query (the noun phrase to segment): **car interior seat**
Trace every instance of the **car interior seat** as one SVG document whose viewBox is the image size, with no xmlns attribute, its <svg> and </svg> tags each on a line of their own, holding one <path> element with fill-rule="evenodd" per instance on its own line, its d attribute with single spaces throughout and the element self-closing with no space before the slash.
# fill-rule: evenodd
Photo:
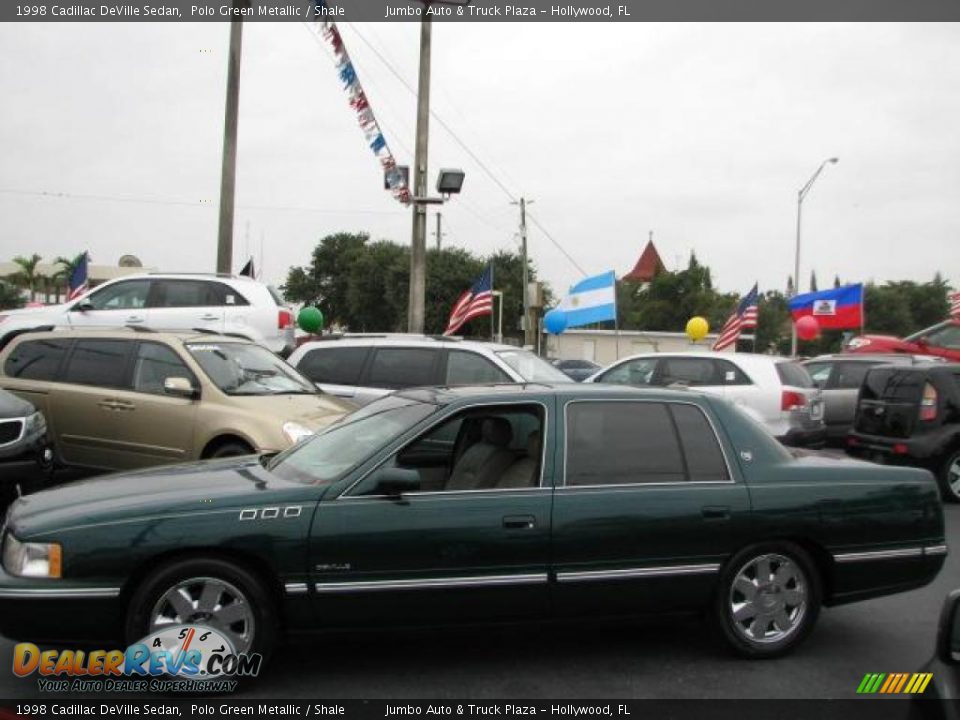
<svg viewBox="0 0 960 720">
<path fill-rule="evenodd" d="M 515 461 L 515 456 L 509 448 L 512 438 L 512 429 L 509 421 L 501 417 L 487 417 L 480 424 L 480 438 L 467 448 L 456 461 L 445 489 L 449 490 L 472 490 L 492 488 L 506 470 Z"/>
</svg>

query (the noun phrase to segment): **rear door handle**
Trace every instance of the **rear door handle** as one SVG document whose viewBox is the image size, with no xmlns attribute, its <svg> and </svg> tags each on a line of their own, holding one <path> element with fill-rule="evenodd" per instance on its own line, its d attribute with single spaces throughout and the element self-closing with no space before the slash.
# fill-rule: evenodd
<svg viewBox="0 0 960 720">
<path fill-rule="evenodd" d="M 101 407 L 106 409 L 110 409 L 112 410 L 117 409 L 117 404 L 115 400 L 111 399 L 107 399 L 101 401 L 96 404 Z"/>
<path fill-rule="evenodd" d="M 532 530 L 536 527 L 535 517 L 531 515 L 513 515 L 503 517 L 503 527 L 507 529 Z"/>
<path fill-rule="evenodd" d="M 135 324 L 144 322 L 144 316 L 137 316 L 133 315 L 128 317 L 125 322 L 128 324 Z"/>
<path fill-rule="evenodd" d="M 220 319 L 219 316 L 212 314 L 208 314 L 201 316 L 201 319 L 205 321 L 214 321 Z"/>
<path fill-rule="evenodd" d="M 130 411 L 135 409 L 135 404 L 131 402 L 118 401 L 113 404 L 114 409 L 119 410 L 123 410 Z"/>
<path fill-rule="evenodd" d="M 711 520 L 728 520 L 730 517 L 730 510 L 729 506 L 704 506 L 701 511 L 704 519 Z"/>
</svg>

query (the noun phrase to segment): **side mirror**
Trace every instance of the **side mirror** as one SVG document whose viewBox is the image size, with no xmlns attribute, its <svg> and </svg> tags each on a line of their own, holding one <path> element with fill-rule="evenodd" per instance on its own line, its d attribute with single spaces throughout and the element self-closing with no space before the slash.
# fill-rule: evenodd
<svg viewBox="0 0 960 720">
<path fill-rule="evenodd" d="M 199 389 L 194 387 L 188 378 L 182 377 L 170 377 L 165 379 L 163 387 L 166 394 L 178 397 L 194 399 L 200 396 Z"/>
<path fill-rule="evenodd" d="M 921 347 L 926 347 L 930 344 L 929 340 L 925 337 L 919 337 L 915 342 L 915 344 Z"/>
<path fill-rule="evenodd" d="M 72 311 L 85 312 L 89 311 L 94 309 L 93 303 L 88 300 L 81 300 L 76 304 L 72 307 Z"/>
<path fill-rule="evenodd" d="M 386 495 L 393 498 L 397 498 L 407 493 L 419 491 L 421 484 L 419 471 L 402 468 L 386 468 L 380 471 L 374 494 Z"/>
<path fill-rule="evenodd" d="M 944 663 L 950 665 L 960 665 L 960 590 L 954 590 L 947 597 L 944 603 L 940 618 L 937 642 L 937 654 Z"/>
</svg>

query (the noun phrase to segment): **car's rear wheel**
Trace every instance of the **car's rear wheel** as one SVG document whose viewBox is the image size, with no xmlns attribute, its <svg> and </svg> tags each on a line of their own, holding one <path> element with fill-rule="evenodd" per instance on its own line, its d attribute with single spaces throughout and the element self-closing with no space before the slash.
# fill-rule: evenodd
<svg viewBox="0 0 960 720">
<path fill-rule="evenodd" d="M 255 450 L 242 441 L 230 441 L 220 444 L 208 453 L 207 457 L 212 459 L 234 457 L 254 454 Z"/>
<path fill-rule="evenodd" d="M 276 643 L 279 625 L 275 603 L 261 580 L 241 566 L 216 558 L 196 558 L 177 561 L 161 567 L 149 575 L 134 592 L 130 602 L 126 625 L 127 641 L 132 643 L 152 633 L 181 624 L 195 624 L 213 628 L 230 640 L 236 653 L 261 653 L 266 659 Z"/>
<path fill-rule="evenodd" d="M 808 554 L 795 543 L 777 542 L 751 546 L 737 553 L 723 568 L 714 608 L 715 617 L 721 636 L 729 647 L 738 654 L 751 658 L 767 658 L 780 656 L 790 651 L 807 636 L 815 623 L 819 611 L 821 599 L 820 578 Z"/>
<path fill-rule="evenodd" d="M 960 503 L 960 449 L 949 455 L 946 459 L 939 475 L 941 493 L 945 502 Z"/>
</svg>

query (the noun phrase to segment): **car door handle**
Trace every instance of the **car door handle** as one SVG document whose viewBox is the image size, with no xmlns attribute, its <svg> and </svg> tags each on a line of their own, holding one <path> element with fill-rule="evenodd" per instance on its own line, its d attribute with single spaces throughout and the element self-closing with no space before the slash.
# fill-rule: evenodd
<svg viewBox="0 0 960 720">
<path fill-rule="evenodd" d="M 135 409 L 135 404 L 131 402 L 118 401 L 113 404 L 114 409 L 119 410 L 130 411 Z"/>
<path fill-rule="evenodd" d="M 133 315 L 128 317 L 125 322 L 128 324 L 135 324 L 144 322 L 144 316 L 137 316 Z"/>
<path fill-rule="evenodd" d="M 103 400 L 97 403 L 99 407 L 112 410 L 117 409 L 117 405 L 116 401 L 111 399 L 106 399 L 108 400 Z"/>
<path fill-rule="evenodd" d="M 218 316 L 214 314 L 206 314 L 202 316 L 199 318 L 205 321 L 214 321 L 219 319 L 219 316 Z"/>
<path fill-rule="evenodd" d="M 704 519 L 711 520 L 726 520 L 730 519 L 730 508 L 727 506 L 704 506 L 701 511 Z"/>
<path fill-rule="evenodd" d="M 536 522 L 534 516 L 530 515 L 518 515 L 514 516 L 505 516 L 503 519 L 503 528 L 510 529 L 531 530 L 536 527 Z"/>
</svg>

